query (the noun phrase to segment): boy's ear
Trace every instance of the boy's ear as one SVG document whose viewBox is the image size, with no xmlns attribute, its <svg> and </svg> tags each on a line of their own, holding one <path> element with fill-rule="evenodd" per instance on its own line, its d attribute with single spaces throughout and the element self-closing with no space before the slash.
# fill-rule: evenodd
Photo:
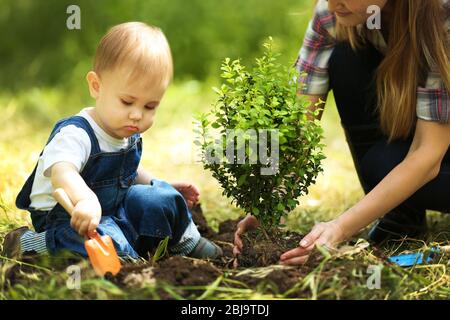
<svg viewBox="0 0 450 320">
<path fill-rule="evenodd" d="M 100 87 L 100 80 L 97 74 L 93 71 L 89 71 L 87 75 L 86 74 L 86 79 L 88 83 L 90 94 L 92 98 L 97 99 L 98 99 L 99 95 Z"/>
</svg>

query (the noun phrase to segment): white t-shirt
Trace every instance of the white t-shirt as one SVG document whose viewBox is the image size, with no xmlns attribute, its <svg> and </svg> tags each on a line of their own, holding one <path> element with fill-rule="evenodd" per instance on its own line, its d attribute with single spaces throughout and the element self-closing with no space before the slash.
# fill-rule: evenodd
<svg viewBox="0 0 450 320">
<path fill-rule="evenodd" d="M 30 197 L 31 202 L 30 207 L 36 210 L 42 210 L 47 211 L 52 209 L 57 204 L 52 195 L 53 189 L 50 176 L 52 166 L 58 162 L 68 162 L 72 164 L 77 168 L 78 172 L 82 171 L 89 158 L 91 150 L 91 142 L 89 136 L 85 130 L 74 125 L 69 125 L 62 128 L 47 145 L 39 159 Z M 102 152 L 116 152 L 129 146 L 129 139 L 125 138 L 121 139 L 117 139 L 109 135 L 101 128 L 87 112 L 90 108 L 84 108 L 77 115 L 86 119 L 92 128 L 97 139 Z"/>
</svg>

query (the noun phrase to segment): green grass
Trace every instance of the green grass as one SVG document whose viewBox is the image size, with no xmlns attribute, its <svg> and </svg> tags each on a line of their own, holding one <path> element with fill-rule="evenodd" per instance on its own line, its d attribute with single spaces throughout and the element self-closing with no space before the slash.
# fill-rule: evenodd
<svg viewBox="0 0 450 320">
<path fill-rule="evenodd" d="M 380 289 L 368 290 L 366 283 L 368 266 L 382 264 L 381 255 L 396 254 L 406 249 L 425 250 L 428 246 L 438 243 L 446 243 L 450 238 L 450 220 L 448 216 L 431 211 L 428 217 L 432 231 L 424 241 L 393 244 L 379 252 L 370 247 L 353 255 L 325 258 L 322 263 L 294 286 L 289 292 L 299 292 L 306 299 L 450 299 L 449 258 L 445 256 L 435 264 L 406 269 L 384 265 Z M 191 181 L 200 187 L 202 208 L 210 225 L 215 229 L 221 221 L 244 214 L 229 204 L 228 200 L 222 197 L 219 185 L 196 159 L 196 150 L 193 144 L 192 122 L 194 113 L 206 111 L 215 99 L 211 85 L 192 81 L 175 84 L 170 88 L 158 112 L 154 127 L 144 134 L 144 144 L 143 165 L 157 177 L 169 181 L 180 180 Z M 86 93 L 81 94 L 68 92 L 58 89 L 35 89 L 15 95 L 0 94 L 0 108 L 4 117 L 0 147 L 0 241 L 10 229 L 23 225 L 32 226 L 27 212 L 19 210 L 14 205 L 15 198 L 24 181 L 32 170 L 55 120 L 74 113 L 82 106 L 92 104 Z M 330 96 L 323 118 L 327 159 L 323 162 L 324 172 L 301 200 L 301 204 L 289 217 L 287 226 L 304 234 L 318 221 L 328 220 L 338 215 L 358 201 L 363 195 L 339 121 L 333 100 Z M 81 290 L 70 290 L 66 285 L 68 275 L 64 267 L 64 259 L 43 257 L 41 262 L 23 268 L 20 285 L 8 286 L 7 270 L 13 263 L 3 258 L 0 270 L 0 299 L 114 299 L 159 298 L 155 285 L 149 284 L 126 291 L 107 280 L 96 277 L 85 261 L 79 262 L 82 272 Z M 195 297 L 203 299 L 259 299 L 286 298 L 287 294 L 268 293 L 267 287 L 251 289 L 228 278 L 226 274 L 208 286 L 183 288 L 188 291 L 202 292 Z M 177 298 L 179 288 L 164 287 L 165 291 Z"/>
</svg>

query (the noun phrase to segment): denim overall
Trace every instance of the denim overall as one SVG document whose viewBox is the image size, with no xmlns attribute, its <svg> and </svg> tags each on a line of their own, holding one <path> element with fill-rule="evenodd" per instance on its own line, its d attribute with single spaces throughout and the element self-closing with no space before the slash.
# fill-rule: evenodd
<svg viewBox="0 0 450 320">
<path fill-rule="evenodd" d="M 398 140 L 388 143 L 387 138 L 381 131 L 377 106 L 375 75 L 376 69 L 383 59 L 383 55 L 369 44 L 364 48 L 354 51 L 348 43 L 344 42 L 336 45 L 330 58 L 329 67 L 330 87 L 333 91 L 342 126 L 344 130 L 358 176 L 365 193 L 369 192 L 393 169 L 406 157 L 412 142 L 412 136 L 405 140 Z M 441 168 L 437 177 L 426 184 L 405 201 L 386 215 L 388 217 L 401 215 L 409 219 L 404 223 L 421 223 L 425 218 L 426 209 L 450 213 L 450 150 L 448 150 L 441 164 Z"/>
<path fill-rule="evenodd" d="M 97 229 L 99 234 L 111 236 L 118 254 L 121 258 L 135 258 L 139 256 L 146 256 L 162 239 L 169 237 L 169 246 L 177 244 L 192 219 L 183 196 L 169 184 L 163 181 L 154 179 L 149 185 L 133 185 L 136 178 L 142 151 L 142 141 L 139 134 L 131 135 L 128 147 L 117 152 L 101 152 L 98 141 L 89 123 L 84 117 L 74 116 L 59 121 L 55 126 L 47 142 L 47 145 L 61 129 L 68 125 L 74 125 L 85 130 L 89 136 L 91 143 L 91 151 L 88 161 L 80 174 L 88 186 L 97 196 L 102 208 L 102 217 Z M 30 207 L 30 195 L 36 171 L 37 166 L 25 183 L 16 200 L 16 206 L 21 209 L 28 210 L 31 214 L 32 222 L 36 232 L 46 232 L 46 246 L 50 253 L 55 253 L 60 250 L 67 249 L 86 257 L 87 253 L 84 247 L 84 238 L 77 233 L 70 225 L 70 216 L 59 203 L 51 211 L 38 211 Z"/>
</svg>

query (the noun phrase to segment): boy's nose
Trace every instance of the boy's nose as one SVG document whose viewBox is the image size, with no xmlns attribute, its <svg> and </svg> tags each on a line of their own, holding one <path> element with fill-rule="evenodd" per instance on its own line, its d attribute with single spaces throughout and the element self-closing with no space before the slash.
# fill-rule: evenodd
<svg viewBox="0 0 450 320">
<path fill-rule="evenodd" d="M 141 119 L 142 117 L 142 112 L 141 112 L 137 110 L 133 110 L 132 112 L 131 110 L 129 117 L 131 120 L 135 120 L 137 121 Z"/>
</svg>

